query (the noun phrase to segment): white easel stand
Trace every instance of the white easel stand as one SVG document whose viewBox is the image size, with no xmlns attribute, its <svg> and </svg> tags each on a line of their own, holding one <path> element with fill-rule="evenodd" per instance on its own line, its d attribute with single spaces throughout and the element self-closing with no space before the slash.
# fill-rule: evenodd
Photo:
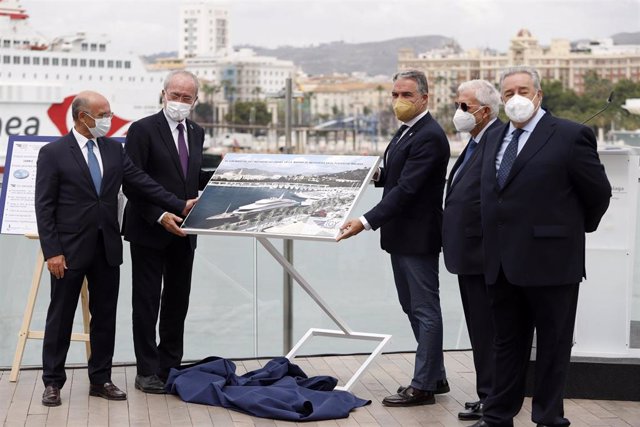
<svg viewBox="0 0 640 427">
<path fill-rule="evenodd" d="M 41 248 L 38 247 L 35 265 L 32 278 L 31 286 L 24 313 L 23 320 L 18 336 L 18 341 L 9 379 L 12 382 L 16 382 L 18 377 L 27 339 L 38 339 L 42 340 L 44 337 L 44 331 L 32 331 L 30 327 L 45 262 Z M 84 333 L 72 333 L 71 337 L 71 341 L 84 341 L 86 347 L 87 361 L 90 356 L 89 327 L 90 321 L 90 316 L 88 302 L 88 296 L 87 281 L 85 277 L 81 290 L 81 303 L 83 319 L 83 327 Z M 31 239 L 38 239 L 38 235 L 28 234 L 24 236 Z"/>
</svg>

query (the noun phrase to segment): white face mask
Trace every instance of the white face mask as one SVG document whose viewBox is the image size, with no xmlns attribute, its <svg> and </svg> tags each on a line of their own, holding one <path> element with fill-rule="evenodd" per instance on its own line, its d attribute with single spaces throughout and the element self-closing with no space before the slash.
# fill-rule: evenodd
<svg viewBox="0 0 640 427">
<path fill-rule="evenodd" d="M 165 110 L 168 116 L 173 120 L 177 122 L 180 122 L 188 117 L 191 111 L 192 105 L 179 102 L 175 101 L 168 101 L 167 99 Z"/>
<path fill-rule="evenodd" d="M 517 123 L 523 123 L 530 119 L 534 113 L 536 107 L 534 106 L 533 101 L 521 95 L 516 94 L 505 103 L 505 112 L 511 121 Z M 536 94 L 533 99 L 535 100 L 538 94 Z"/>
<path fill-rule="evenodd" d="M 94 118 L 87 113 L 87 115 L 93 119 L 95 123 L 95 127 L 91 128 L 89 127 L 83 122 L 91 134 L 95 138 L 104 137 L 110 129 L 111 125 L 111 117 L 101 118 Z"/>
<path fill-rule="evenodd" d="M 478 112 L 480 109 L 473 113 L 462 111 L 459 107 L 455 113 L 453 118 L 453 122 L 455 127 L 458 132 L 471 132 L 475 128 L 476 124 L 476 120 L 474 114 Z"/>
</svg>

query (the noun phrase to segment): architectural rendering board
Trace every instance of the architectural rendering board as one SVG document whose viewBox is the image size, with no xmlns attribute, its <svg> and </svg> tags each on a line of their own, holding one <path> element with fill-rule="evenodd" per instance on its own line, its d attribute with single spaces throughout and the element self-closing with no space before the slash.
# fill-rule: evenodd
<svg viewBox="0 0 640 427">
<path fill-rule="evenodd" d="M 257 236 L 330 240 L 337 236 L 339 228 L 349 215 L 359 197 L 376 170 L 379 160 L 378 156 L 245 154 L 231 153 L 226 155 L 200 197 L 198 202 L 184 221 L 183 227 L 188 233 L 203 234 L 244 234 Z"/>
</svg>

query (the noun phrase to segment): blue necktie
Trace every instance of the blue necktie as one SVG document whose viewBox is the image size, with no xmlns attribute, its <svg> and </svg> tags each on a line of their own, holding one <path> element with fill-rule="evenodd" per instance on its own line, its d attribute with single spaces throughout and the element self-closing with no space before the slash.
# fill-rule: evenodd
<svg viewBox="0 0 640 427">
<path fill-rule="evenodd" d="M 517 128 L 512 132 L 512 138 L 507 147 L 504 153 L 499 169 L 497 173 L 497 177 L 498 185 L 501 190 L 506 182 L 506 181 L 515 160 L 517 156 L 518 146 L 518 141 L 520 136 L 525 130 Z"/>
<path fill-rule="evenodd" d="M 98 195 L 100 194 L 101 182 L 101 173 L 99 164 L 96 156 L 93 151 L 94 144 L 95 144 L 93 140 L 88 140 L 87 145 L 88 157 L 87 155 L 89 169 L 96 191 Z"/>
<path fill-rule="evenodd" d="M 460 171 L 463 167 L 468 161 L 472 155 L 476 148 L 478 144 L 473 138 L 470 138 L 469 142 L 468 143 L 463 161 L 458 169 Z"/>
</svg>

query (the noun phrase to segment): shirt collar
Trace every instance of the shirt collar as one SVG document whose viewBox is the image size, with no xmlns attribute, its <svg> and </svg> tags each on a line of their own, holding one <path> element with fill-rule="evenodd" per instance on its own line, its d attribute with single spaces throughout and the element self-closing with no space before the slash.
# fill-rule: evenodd
<svg viewBox="0 0 640 427">
<path fill-rule="evenodd" d="M 165 117 L 172 131 L 176 129 L 178 125 L 178 124 L 182 123 L 185 130 L 187 129 L 185 121 L 186 119 L 180 122 L 178 122 L 170 118 L 167 114 L 164 108 L 162 110 Z"/>
<path fill-rule="evenodd" d="M 426 110 L 421 113 L 412 119 L 406 122 L 403 122 L 403 124 L 408 125 L 406 126 L 411 127 L 426 115 L 429 111 L 427 108 Z"/>
<path fill-rule="evenodd" d="M 83 149 L 86 145 L 89 139 L 87 138 L 83 135 L 78 132 L 75 127 L 72 127 L 72 132 L 77 142 L 81 149 Z M 94 138 L 92 138 L 96 144 L 97 146 L 97 140 L 96 142 Z"/>
<path fill-rule="evenodd" d="M 486 124 L 478 134 L 474 137 L 472 137 L 473 139 L 476 143 L 480 143 L 480 141 L 482 137 L 486 131 L 497 119 L 498 118 L 494 118 Z"/>
<path fill-rule="evenodd" d="M 522 129 L 525 132 L 529 134 L 534 130 L 540 120 L 546 112 L 546 111 L 541 108 L 539 108 L 535 114 L 530 120 Z M 512 134 L 516 128 L 511 121 L 509 125 L 508 135 Z"/>
</svg>

